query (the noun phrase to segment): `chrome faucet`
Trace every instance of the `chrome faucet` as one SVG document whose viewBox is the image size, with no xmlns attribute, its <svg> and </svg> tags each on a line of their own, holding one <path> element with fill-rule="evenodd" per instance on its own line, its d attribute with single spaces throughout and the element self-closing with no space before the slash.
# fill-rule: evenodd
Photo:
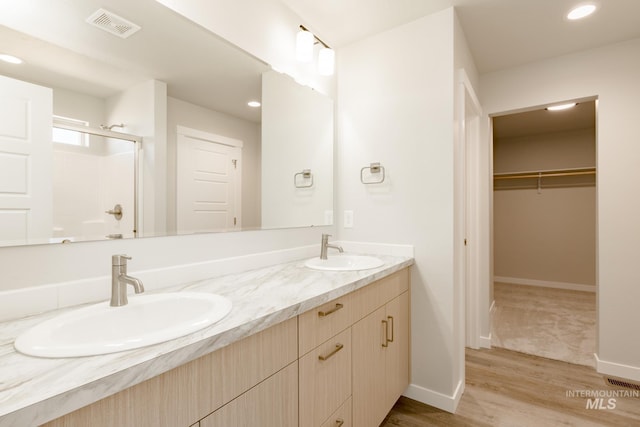
<svg viewBox="0 0 640 427">
<path fill-rule="evenodd" d="M 325 260 L 327 259 L 327 249 L 330 248 L 336 249 L 341 253 L 343 253 L 343 248 L 339 246 L 335 245 L 330 245 L 328 242 L 328 238 L 332 235 L 326 234 L 322 234 L 321 249 L 320 259 Z"/>
<path fill-rule="evenodd" d="M 136 294 L 144 292 L 144 287 L 142 281 L 136 278 L 127 275 L 127 260 L 131 260 L 131 257 L 124 255 L 112 255 L 112 292 L 110 306 L 114 307 L 123 306 L 128 303 L 127 292 L 127 283 L 133 286 Z"/>
</svg>

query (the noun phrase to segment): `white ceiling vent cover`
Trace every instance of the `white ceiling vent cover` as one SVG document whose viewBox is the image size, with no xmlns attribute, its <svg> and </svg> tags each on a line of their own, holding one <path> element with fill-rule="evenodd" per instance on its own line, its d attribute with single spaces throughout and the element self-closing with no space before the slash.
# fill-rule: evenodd
<svg viewBox="0 0 640 427">
<path fill-rule="evenodd" d="M 92 25 L 108 32 L 122 38 L 127 38 L 141 29 L 141 27 L 115 14 L 104 9 L 99 9 L 86 19 L 86 22 Z"/>
</svg>

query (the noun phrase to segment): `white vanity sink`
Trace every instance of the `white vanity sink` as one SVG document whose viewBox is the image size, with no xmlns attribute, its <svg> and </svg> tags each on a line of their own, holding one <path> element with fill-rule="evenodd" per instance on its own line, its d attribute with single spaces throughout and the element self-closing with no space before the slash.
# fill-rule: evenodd
<svg viewBox="0 0 640 427">
<path fill-rule="evenodd" d="M 129 297 L 129 304 L 119 307 L 111 307 L 108 301 L 74 310 L 43 322 L 26 331 L 17 338 L 14 344 L 18 351 L 28 355 L 44 357 L 69 357 L 105 354 L 143 347 L 183 336 L 208 326 L 222 319 L 230 312 L 232 305 L 231 301 L 225 297 L 213 294 L 190 292 L 175 292 L 149 295 L 142 294 Z"/>
<path fill-rule="evenodd" d="M 311 269 L 333 271 L 353 271 L 377 268 L 383 266 L 384 262 L 378 258 L 370 256 L 358 255 L 353 255 L 338 254 L 334 255 L 329 255 L 326 260 L 323 260 L 318 257 L 310 259 L 305 262 L 305 266 Z"/>
</svg>

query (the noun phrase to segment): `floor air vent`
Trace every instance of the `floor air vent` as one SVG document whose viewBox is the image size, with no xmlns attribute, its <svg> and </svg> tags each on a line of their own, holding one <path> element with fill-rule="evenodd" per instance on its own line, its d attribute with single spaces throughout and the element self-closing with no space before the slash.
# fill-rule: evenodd
<svg viewBox="0 0 640 427">
<path fill-rule="evenodd" d="M 640 383 L 638 383 L 632 382 L 628 380 L 624 380 L 610 377 L 605 377 L 605 381 L 607 385 L 611 386 L 622 387 L 634 390 L 640 391 Z"/>
<path fill-rule="evenodd" d="M 104 9 L 99 9 L 86 19 L 86 22 L 92 25 L 108 32 L 122 38 L 126 38 L 130 36 L 141 29 L 141 27 L 115 14 Z"/>
</svg>

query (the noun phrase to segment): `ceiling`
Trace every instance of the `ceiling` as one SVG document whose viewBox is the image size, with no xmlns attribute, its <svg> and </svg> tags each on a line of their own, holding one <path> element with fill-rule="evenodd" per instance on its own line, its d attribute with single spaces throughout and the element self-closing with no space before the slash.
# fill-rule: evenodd
<svg viewBox="0 0 640 427">
<path fill-rule="evenodd" d="M 571 7 L 586 2 L 581 0 L 322 0 L 281 0 L 301 17 L 307 27 L 333 47 L 337 48 L 438 11 L 454 6 L 464 31 L 478 70 L 481 74 L 561 55 L 640 37 L 640 0 L 593 0 L 601 5 L 597 13 L 582 21 L 572 22 L 566 21 L 564 17 Z"/>
<path fill-rule="evenodd" d="M 0 74 L 44 85 L 66 89 L 102 98 L 106 98 L 134 85 L 153 79 L 167 83 L 168 95 L 201 106 L 255 122 L 261 122 L 260 109 L 247 107 L 247 101 L 261 99 L 261 74 L 270 66 L 153 0 L 32 0 L 16 2 L 0 2 L 0 53 L 11 53 L 22 58 L 26 63 L 17 66 L 0 62 Z M 84 21 L 102 7 L 142 27 L 140 31 L 124 39 L 92 26 Z"/>
<path fill-rule="evenodd" d="M 150 79 L 167 82 L 169 95 L 202 106 L 256 122 L 260 122 L 260 111 L 246 107 L 247 100 L 260 97 L 260 75 L 268 66 L 173 12 L 154 0 L 109 0 L 106 8 L 142 26 L 143 30 L 125 41 L 88 25 L 83 21 L 105 3 L 101 0 L 32 0 L 16 2 L 0 2 L 0 52 L 16 48 L 26 60 L 19 75 L 12 66 L 0 63 L 0 73 L 36 82 L 90 93 L 96 96 L 107 97 L 125 88 Z M 633 38 L 640 37 L 640 0 L 599 0 L 601 7 L 595 15 L 580 22 L 567 22 L 562 17 L 578 0 L 323 0 L 280 0 L 301 16 L 302 23 L 336 49 L 356 41 L 454 5 L 480 74 Z M 43 82 L 40 72 L 47 66 L 53 70 Z"/>
<path fill-rule="evenodd" d="M 596 125 L 596 112 L 595 101 L 579 102 L 575 107 L 566 110 L 556 111 L 548 111 L 545 109 L 541 109 L 513 114 L 505 115 L 493 118 L 493 133 L 494 139 L 506 139 L 552 133 L 558 133 L 581 129 L 593 129 Z"/>
</svg>

